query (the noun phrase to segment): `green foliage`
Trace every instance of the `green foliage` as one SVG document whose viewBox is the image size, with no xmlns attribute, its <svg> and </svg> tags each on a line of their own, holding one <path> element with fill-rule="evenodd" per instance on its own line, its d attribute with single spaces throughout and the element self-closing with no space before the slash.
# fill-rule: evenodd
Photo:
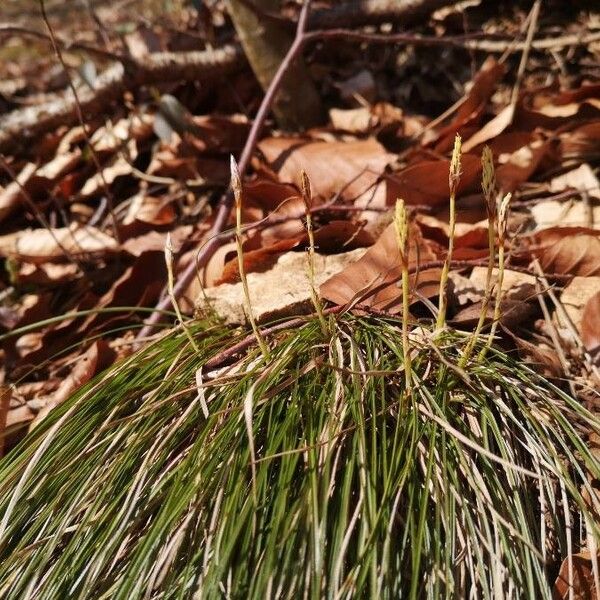
<svg viewBox="0 0 600 600">
<path fill-rule="evenodd" d="M 196 324 L 189 327 L 200 352 L 193 350 L 185 333 L 174 331 L 112 369 L 52 413 L 19 448 L 0 463 L 0 596 L 5 599 L 108 598 L 390 598 L 493 597 L 550 598 L 554 561 L 579 545 L 582 529 L 596 536 L 598 526 L 580 494 L 588 475 L 600 476 L 599 464 L 586 448 L 582 431 L 600 432 L 599 421 L 570 397 L 493 347 L 483 361 L 456 368 L 466 336 L 454 332 L 414 329 L 411 333 L 412 393 L 406 394 L 400 321 L 343 315 L 329 322 L 330 340 L 326 340 L 316 317 L 271 339 L 269 360 L 257 349 L 250 350 L 232 367 L 217 373 L 203 372 L 201 394 L 195 384 L 197 370 L 242 332 Z"/>
</svg>

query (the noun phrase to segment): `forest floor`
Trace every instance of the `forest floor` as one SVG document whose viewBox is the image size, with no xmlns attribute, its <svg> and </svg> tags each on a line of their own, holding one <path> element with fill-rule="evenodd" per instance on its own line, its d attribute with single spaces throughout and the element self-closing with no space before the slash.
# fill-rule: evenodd
<svg viewBox="0 0 600 600">
<path fill-rule="evenodd" d="M 511 193 L 500 337 L 501 343 L 556 381 L 563 382 L 592 410 L 597 404 L 600 331 L 600 15 L 582 2 L 509 3 L 505 6 L 473 0 L 442 8 L 408 33 L 405 42 L 343 38 L 314 40 L 305 48 L 305 59 L 328 114 L 320 125 L 299 133 L 282 132 L 270 117 L 254 147 L 244 181 L 245 266 L 259 320 L 303 310 L 311 299 L 304 275 L 308 242 L 305 208 L 301 195 L 301 172 L 306 171 L 312 188 L 311 211 L 319 260 L 317 278 L 322 299 L 339 305 L 360 300 L 371 309 L 399 313 L 401 290 L 393 284 L 367 295 L 372 282 L 392 282 L 398 253 L 390 246 L 392 209 L 400 197 L 410 210 L 412 259 L 422 267 L 414 284 L 412 313 L 424 317 L 438 292 L 440 266 L 448 252 L 448 171 L 455 134 L 462 136 L 462 169 L 458 195 L 448 320 L 455 328 L 474 328 L 484 301 L 489 222 L 481 186 L 481 153 L 487 144 L 493 153 L 498 197 Z M 165 247 L 168 235 L 173 249 L 172 269 L 176 280 L 193 264 L 215 222 L 215 207 L 230 183 L 230 156 L 240 157 L 264 94 L 243 57 L 226 58 L 218 68 L 189 77 L 132 75 L 126 69 L 112 88 L 116 58 L 125 55 L 146 66 L 168 53 L 210 52 L 235 41 L 235 33 L 221 1 L 197 11 L 189 3 L 158 1 L 90 3 L 47 2 L 47 21 L 41 17 L 38 2 L 7 2 L 0 7 L 0 196 L 0 303 L 1 377 L 5 386 L 5 448 L 13 447 L 31 425 L 102 370 L 156 334 L 143 324 L 166 293 Z M 205 309 L 205 297 L 228 322 L 244 320 L 231 215 L 217 245 L 179 295 L 179 307 L 187 316 Z M 400 30 L 392 24 L 366 31 L 391 36 Z M 57 39 L 58 55 L 48 39 L 48 25 Z M 161 328 L 174 323 L 170 311 Z M 73 101 L 71 86 L 78 91 L 79 104 Z M 298 14 L 292 2 L 285 15 Z"/>
</svg>

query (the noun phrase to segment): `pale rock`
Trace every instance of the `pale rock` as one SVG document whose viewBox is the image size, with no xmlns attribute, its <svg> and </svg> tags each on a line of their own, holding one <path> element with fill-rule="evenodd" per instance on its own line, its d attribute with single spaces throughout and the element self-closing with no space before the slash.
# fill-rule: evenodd
<svg viewBox="0 0 600 600">
<path fill-rule="evenodd" d="M 533 275 L 505 269 L 503 278 L 502 291 L 510 296 L 517 295 L 523 299 L 535 290 L 536 279 Z M 474 267 L 470 277 L 470 279 L 474 287 L 482 292 L 485 292 L 487 271 L 487 267 Z M 496 283 L 498 275 L 498 270 L 494 269 L 492 275 L 492 282 Z"/>
<path fill-rule="evenodd" d="M 278 318 L 313 312 L 310 283 L 308 276 L 308 258 L 305 252 L 289 252 L 282 255 L 272 269 L 266 272 L 248 273 L 247 278 L 253 313 L 258 322 L 265 322 Z M 211 309 L 228 324 L 246 323 L 245 304 L 242 283 L 224 284 L 206 289 L 196 301 L 197 310 L 202 311 Z M 332 255 L 315 254 L 315 285 L 317 289 L 325 281 L 343 269 L 350 263 L 359 259 L 368 249 L 362 248 L 345 253 Z"/>
</svg>

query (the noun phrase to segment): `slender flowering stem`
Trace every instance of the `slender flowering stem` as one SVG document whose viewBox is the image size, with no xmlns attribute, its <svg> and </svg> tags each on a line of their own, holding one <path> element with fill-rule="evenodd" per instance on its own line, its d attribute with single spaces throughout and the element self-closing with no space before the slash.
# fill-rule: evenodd
<svg viewBox="0 0 600 600">
<path fill-rule="evenodd" d="M 487 312 L 493 289 L 492 280 L 494 266 L 495 262 L 496 224 L 497 215 L 496 196 L 496 184 L 492 150 L 486 145 L 482 154 L 482 188 L 486 204 L 486 210 L 488 218 L 488 245 L 489 257 L 487 269 L 485 291 L 482 303 L 480 316 L 474 332 L 469 340 L 459 363 L 459 367 L 463 368 L 469 359 L 485 322 Z"/>
<path fill-rule="evenodd" d="M 247 316 L 258 344 L 265 358 L 269 358 L 269 352 L 268 347 L 257 325 L 253 312 L 246 274 L 244 264 L 242 241 L 242 185 L 236 161 L 232 154 L 231 159 L 231 186 L 234 193 L 235 201 L 236 225 L 236 246 L 240 278 L 242 285 L 245 299 Z"/>
<path fill-rule="evenodd" d="M 505 246 L 509 205 L 512 196 L 509 192 L 501 201 L 498 213 L 498 277 L 495 304 L 493 321 L 486 345 L 480 352 L 479 358 L 483 359 L 486 355 L 493 342 L 500 318 L 501 307 L 501 303 L 503 292 L 502 288 L 504 276 L 505 258 Z"/>
<path fill-rule="evenodd" d="M 450 199 L 449 212 L 449 235 L 448 250 L 442 271 L 440 282 L 439 295 L 439 306 L 436 327 L 438 330 L 444 327 L 446 319 L 447 305 L 447 283 L 454 245 L 456 218 L 456 211 L 455 207 L 456 193 L 460 179 L 461 171 L 461 138 L 457 133 L 455 140 L 450 167 L 449 178 Z"/>
<path fill-rule="evenodd" d="M 405 380 L 405 384 L 407 392 L 412 391 L 412 375 L 410 351 L 408 327 L 409 325 L 409 261 L 408 226 L 407 212 L 403 199 L 398 199 L 396 203 L 394 221 L 397 237 L 398 248 L 400 256 L 402 273 L 402 298 L 403 302 L 402 321 L 402 336 Z"/>
<path fill-rule="evenodd" d="M 177 300 L 174 293 L 173 255 L 174 256 L 170 231 L 167 235 L 164 252 L 167 271 L 167 286 L 168 292 L 172 300 L 173 307 L 177 315 L 179 321 L 184 331 L 196 353 L 200 352 L 198 347 L 186 325 Z"/>
<path fill-rule="evenodd" d="M 328 334 L 327 324 L 323 312 L 323 307 L 318 295 L 316 287 L 315 250 L 314 230 L 312 221 L 311 206 L 312 194 L 310 181 L 306 172 L 302 169 L 301 176 L 301 184 L 302 197 L 305 209 L 306 228 L 309 242 L 308 255 L 308 274 L 311 291 L 311 299 L 318 317 L 324 335 Z"/>
</svg>

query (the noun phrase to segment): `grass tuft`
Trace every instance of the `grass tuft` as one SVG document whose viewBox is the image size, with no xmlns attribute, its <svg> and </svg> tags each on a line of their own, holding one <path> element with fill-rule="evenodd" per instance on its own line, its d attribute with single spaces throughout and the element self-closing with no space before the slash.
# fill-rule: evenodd
<svg viewBox="0 0 600 600">
<path fill-rule="evenodd" d="M 198 370 L 244 332 L 197 323 L 187 326 L 199 350 L 192 348 L 185 331 L 172 332 L 102 375 L 53 412 L 21 445 L 0 463 L 0 596 L 7 599 L 82 598 L 130 599 L 145 598 L 429 598 L 454 597 L 551 598 L 551 582 L 566 551 L 579 548 L 584 535 L 598 535 L 597 507 L 585 502 L 583 492 L 596 499 L 587 477 L 600 477 L 600 465 L 585 445 L 586 432 L 600 433 L 600 422 L 576 401 L 492 345 L 484 359 L 458 369 L 466 336 L 425 325 L 410 332 L 411 394 L 407 403 L 401 320 L 343 315 L 331 320 L 325 339 L 318 318 L 308 318 L 303 326 L 281 331 L 271 340 L 268 362 L 255 346 L 231 366 L 196 377 Z M 473 349 L 479 351 L 487 342 L 482 337 Z"/>
</svg>

